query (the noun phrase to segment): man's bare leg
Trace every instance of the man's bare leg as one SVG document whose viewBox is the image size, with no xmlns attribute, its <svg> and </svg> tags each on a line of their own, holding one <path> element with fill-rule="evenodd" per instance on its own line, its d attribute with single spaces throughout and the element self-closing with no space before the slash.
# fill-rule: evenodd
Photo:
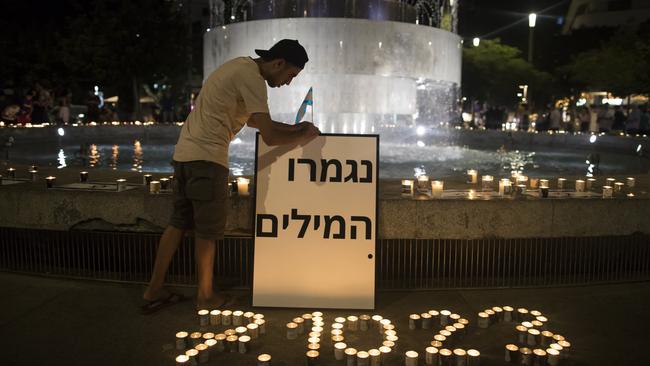
<svg viewBox="0 0 650 366">
<path fill-rule="evenodd" d="M 182 240 L 184 231 L 172 226 L 167 226 L 160 240 L 157 252 L 152 275 L 150 282 L 144 293 L 143 298 L 148 301 L 154 301 L 165 297 L 169 295 L 169 292 L 163 288 L 165 276 L 172 259 Z"/>
<path fill-rule="evenodd" d="M 212 309 L 222 305 L 223 303 L 223 297 L 218 297 L 213 289 L 213 278 L 215 251 L 216 244 L 214 240 L 209 240 L 195 237 L 195 259 L 197 264 L 198 280 L 197 303 L 197 307 L 200 308 Z"/>
</svg>

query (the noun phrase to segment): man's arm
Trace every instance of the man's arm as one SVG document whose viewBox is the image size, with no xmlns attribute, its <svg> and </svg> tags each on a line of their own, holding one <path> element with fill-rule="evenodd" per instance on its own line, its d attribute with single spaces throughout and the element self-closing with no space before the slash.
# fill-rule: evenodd
<svg viewBox="0 0 650 366">
<path fill-rule="evenodd" d="M 259 130 L 263 140 L 268 146 L 291 144 L 305 144 L 320 134 L 320 130 L 311 123 L 305 122 L 295 125 L 291 125 L 273 121 L 268 113 L 253 113 L 247 123 L 248 126 Z"/>
</svg>

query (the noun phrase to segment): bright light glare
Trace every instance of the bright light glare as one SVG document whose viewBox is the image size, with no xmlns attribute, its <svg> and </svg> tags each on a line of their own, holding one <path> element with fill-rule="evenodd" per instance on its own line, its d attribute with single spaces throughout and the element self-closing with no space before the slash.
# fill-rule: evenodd
<svg viewBox="0 0 650 366">
<path fill-rule="evenodd" d="M 242 142 L 242 140 L 239 137 L 235 138 L 232 142 L 232 144 L 241 144 Z"/>
<path fill-rule="evenodd" d="M 474 47 L 478 47 L 480 43 L 480 38 L 476 37 L 474 37 L 473 40 L 473 45 Z"/>
<path fill-rule="evenodd" d="M 642 146 L 640 143 L 637 147 L 636 151 L 637 153 L 641 152 L 642 148 Z"/>
<path fill-rule="evenodd" d="M 591 135 L 589 139 L 590 143 L 595 143 L 597 139 L 597 135 Z"/>
<path fill-rule="evenodd" d="M 538 16 L 534 13 L 530 13 L 529 16 L 529 27 L 531 28 L 535 27 L 536 21 L 536 17 Z"/>
<path fill-rule="evenodd" d="M 65 132 L 63 128 L 58 128 L 57 132 L 59 136 L 64 136 L 65 134 Z"/>
<path fill-rule="evenodd" d="M 417 141 L 417 146 L 420 147 L 424 147 L 425 145 L 426 144 L 422 141 Z"/>
<path fill-rule="evenodd" d="M 424 126 L 419 126 L 416 128 L 416 132 L 418 136 L 423 136 L 425 134 L 426 130 Z"/>
</svg>

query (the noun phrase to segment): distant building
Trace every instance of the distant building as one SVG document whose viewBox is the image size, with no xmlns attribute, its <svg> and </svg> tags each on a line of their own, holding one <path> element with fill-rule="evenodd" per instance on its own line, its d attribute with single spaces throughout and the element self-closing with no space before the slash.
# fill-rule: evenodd
<svg viewBox="0 0 650 366">
<path fill-rule="evenodd" d="M 650 19 L 650 1 L 646 0 L 572 0 L 571 4 L 568 11 L 565 24 L 563 30 L 563 34 L 567 34 L 577 29 L 599 27 L 615 27 L 626 26 L 635 27 L 644 21 Z"/>
</svg>

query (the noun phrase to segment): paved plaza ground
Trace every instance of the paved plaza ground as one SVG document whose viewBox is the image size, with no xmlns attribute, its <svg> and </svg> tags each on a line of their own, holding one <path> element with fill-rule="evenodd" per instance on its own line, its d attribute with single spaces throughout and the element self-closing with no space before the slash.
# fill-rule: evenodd
<svg viewBox="0 0 650 366">
<path fill-rule="evenodd" d="M 326 331 L 336 316 L 367 314 L 380 314 L 394 322 L 399 338 L 396 353 L 388 360 L 387 365 L 404 365 L 403 353 L 410 348 L 422 353 L 437 330 L 408 330 L 408 315 L 434 309 L 450 309 L 471 321 L 470 333 L 456 346 L 479 349 L 482 353 L 482 365 L 507 365 L 503 360 L 503 346 L 516 340 L 513 323 L 498 323 L 487 329 L 476 329 L 476 314 L 487 307 L 507 305 L 539 310 L 550 319 L 549 329 L 566 337 L 572 344 L 571 354 L 560 365 L 650 365 L 650 354 L 646 349 L 650 336 L 646 326 L 650 323 L 650 282 L 554 288 L 499 289 L 379 292 L 376 296 L 376 310 L 352 310 L 253 308 L 249 291 L 226 291 L 235 297 L 229 308 L 263 313 L 268 323 L 267 333 L 253 344 L 250 354 L 218 354 L 206 365 L 255 365 L 256 354 L 269 353 L 273 356 L 273 365 L 305 365 L 306 338 L 287 342 L 284 325 L 293 318 L 307 311 L 320 310 L 324 312 Z M 200 329 L 193 302 L 189 301 L 166 308 L 152 315 L 143 316 L 138 313 L 143 285 L 52 278 L 0 272 L 0 286 L 3 290 L 3 299 L 0 303 L 0 338 L 2 342 L 2 365 L 173 365 L 176 352 L 173 348 L 174 334 L 180 330 L 194 331 Z M 361 349 L 377 348 L 380 341 L 379 332 L 358 332 L 346 332 L 347 341 Z M 345 365 L 344 361 L 335 361 L 331 341 L 323 339 L 321 365 Z M 174 289 L 191 297 L 195 289 L 191 287 L 183 287 Z M 215 327 L 209 331 L 224 331 L 226 326 Z"/>
</svg>

